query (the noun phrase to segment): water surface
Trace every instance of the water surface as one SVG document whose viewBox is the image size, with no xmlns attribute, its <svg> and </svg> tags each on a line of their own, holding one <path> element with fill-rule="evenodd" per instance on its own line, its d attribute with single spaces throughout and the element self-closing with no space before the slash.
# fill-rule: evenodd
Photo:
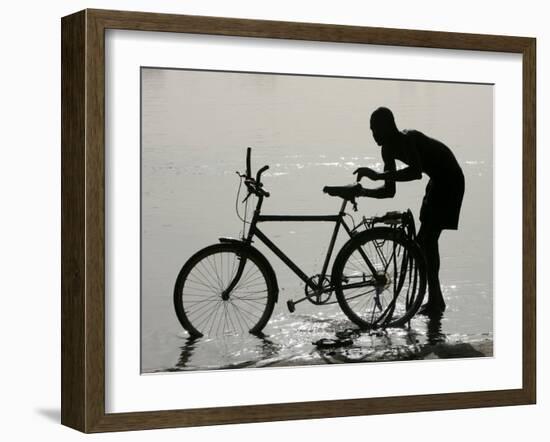
<svg viewBox="0 0 550 442">
<path fill-rule="evenodd" d="M 491 354 L 493 325 L 493 171 L 492 150 L 493 86 L 436 83 L 143 69 L 142 74 L 142 372 L 311 364 L 425 358 L 442 342 L 452 343 L 457 350 L 440 351 L 439 357 L 465 357 Z M 408 329 L 392 329 L 385 332 L 354 334 L 352 346 L 335 350 L 320 350 L 311 342 L 354 327 L 336 305 L 316 306 L 305 302 L 298 305 L 295 314 L 288 313 L 285 301 L 303 296 L 304 284 L 262 244 L 255 244 L 273 264 L 281 291 L 275 311 L 261 338 L 252 336 L 191 340 L 176 319 L 172 302 L 173 284 L 182 265 L 196 250 L 216 242 L 220 236 L 240 237 L 242 226 L 234 211 L 238 179 L 234 171 L 244 171 L 246 146 L 253 146 L 253 169 L 269 163 L 264 182 L 272 196 L 263 203 L 265 214 L 337 214 L 340 202 L 322 193 L 324 186 L 347 184 L 353 181 L 352 171 L 363 165 L 381 170 L 380 150 L 371 137 L 368 121 L 371 112 L 380 105 L 392 108 L 399 128 L 416 128 L 450 145 L 466 174 L 466 191 L 458 231 L 444 231 L 440 240 L 441 260 L 440 278 L 448 308 L 440 322 L 416 317 Z M 261 229 L 308 274 L 317 274 L 321 269 L 333 225 L 326 223 L 274 223 Z M 361 199 L 358 213 L 349 212 L 356 218 L 410 208 L 417 218 L 427 179 L 398 185 L 396 198 L 386 200 Z M 345 234 L 337 241 L 336 250 L 344 243 Z M 365 180 L 364 185 L 378 186 Z"/>
</svg>

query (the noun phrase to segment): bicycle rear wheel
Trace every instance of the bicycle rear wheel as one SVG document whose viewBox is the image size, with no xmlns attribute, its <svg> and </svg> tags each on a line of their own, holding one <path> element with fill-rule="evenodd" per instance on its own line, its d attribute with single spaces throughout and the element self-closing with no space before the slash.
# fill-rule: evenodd
<svg viewBox="0 0 550 442">
<path fill-rule="evenodd" d="M 368 230 L 356 236 L 346 243 L 336 258 L 333 269 L 333 282 L 338 301 L 344 313 L 355 323 L 363 329 L 386 327 L 396 327 L 404 325 L 414 316 L 422 302 L 426 288 L 425 262 L 417 244 L 406 239 L 399 230 L 383 227 Z"/>
<path fill-rule="evenodd" d="M 275 284 L 262 261 L 254 254 L 241 245 L 229 244 L 215 244 L 199 251 L 187 261 L 179 273 L 174 288 L 174 305 L 177 316 L 183 327 L 194 337 L 231 335 L 246 333 L 259 333 L 266 325 L 273 311 L 275 300 Z M 241 265 L 240 277 L 237 277 Z M 234 288 L 226 293 L 231 286 Z M 236 275 L 238 280 L 234 281 Z"/>
</svg>

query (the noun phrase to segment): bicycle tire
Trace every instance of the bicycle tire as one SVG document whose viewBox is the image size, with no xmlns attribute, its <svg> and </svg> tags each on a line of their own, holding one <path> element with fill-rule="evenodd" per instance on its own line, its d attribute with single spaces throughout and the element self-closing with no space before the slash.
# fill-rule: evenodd
<svg viewBox="0 0 550 442">
<path fill-rule="evenodd" d="M 276 284 L 262 259 L 245 245 L 220 243 L 209 246 L 197 252 L 183 265 L 176 279 L 173 296 L 175 311 L 180 323 L 192 337 L 215 336 L 248 332 L 254 334 L 260 333 L 270 319 L 276 301 Z M 239 262 L 245 260 L 241 278 L 226 300 L 222 299 L 222 291 L 228 287 L 236 273 Z"/>
<path fill-rule="evenodd" d="M 338 302 L 343 312 L 350 320 L 363 329 L 399 327 L 409 322 L 419 309 L 426 291 L 426 273 L 424 257 L 417 243 L 406 238 L 404 234 L 397 229 L 386 227 L 375 227 L 354 236 L 341 249 L 334 262 L 332 273 L 332 280 Z M 383 283 L 372 283 L 375 279 L 361 254 L 361 250 L 366 254 L 379 275 L 384 273 Z M 353 286 L 353 278 L 362 278 L 365 282 L 363 287 L 346 289 Z M 388 262 L 384 261 L 382 248 L 389 245 L 390 255 Z M 353 261 L 358 255 L 362 259 Z M 356 291 L 367 288 L 363 293 Z M 389 265 L 393 268 L 388 270 Z"/>
</svg>

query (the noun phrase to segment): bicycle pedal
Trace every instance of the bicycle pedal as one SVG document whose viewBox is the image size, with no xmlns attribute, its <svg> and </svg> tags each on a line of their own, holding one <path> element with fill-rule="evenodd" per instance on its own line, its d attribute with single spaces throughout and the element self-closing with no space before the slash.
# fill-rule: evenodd
<svg viewBox="0 0 550 442">
<path fill-rule="evenodd" d="M 290 313 L 294 313 L 295 311 L 295 304 L 293 300 L 288 300 L 287 303 L 287 307 Z"/>
</svg>

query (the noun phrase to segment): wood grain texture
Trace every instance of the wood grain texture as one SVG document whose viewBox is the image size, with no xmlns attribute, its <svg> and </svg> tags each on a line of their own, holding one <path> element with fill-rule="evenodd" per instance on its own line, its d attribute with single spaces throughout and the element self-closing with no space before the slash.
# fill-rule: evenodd
<svg viewBox="0 0 550 442">
<path fill-rule="evenodd" d="M 102 22 L 106 29 L 122 29 L 167 32 L 178 32 L 202 34 L 317 41 L 419 47 L 486 51 L 521 52 L 529 39 L 521 37 L 414 30 L 308 23 L 197 16 L 120 11 L 98 10 L 87 10 L 94 18 Z"/>
<path fill-rule="evenodd" d="M 246 406 L 160 411 L 129 413 L 107 414 L 91 432 L 140 430 L 155 428 L 165 428 L 273 421 L 327 418 L 337 417 L 441 410 L 518 405 L 530 403 L 522 390 L 510 390 L 409 396 L 326 401 L 305 402 Z"/>
<path fill-rule="evenodd" d="M 530 39 L 523 51 L 523 205 L 523 388 L 529 397 L 530 403 L 536 403 L 536 39 Z"/>
<path fill-rule="evenodd" d="M 536 244 L 535 201 L 536 197 L 535 116 L 535 40 L 531 38 L 314 24 L 97 10 L 86 10 L 64 18 L 62 24 L 62 303 L 62 423 L 85 432 L 114 431 L 314 418 L 526 404 L 534 403 L 536 396 L 535 310 Z M 428 395 L 213 408 L 105 414 L 105 119 L 105 47 L 104 34 L 106 29 L 118 29 L 286 39 L 520 53 L 523 57 L 523 316 L 523 388 L 513 390 L 470 392 Z"/>
<path fill-rule="evenodd" d="M 86 365 L 86 383 L 87 393 L 86 416 L 86 432 L 92 431 L 105 415 L 105 267 L 105 100 L 105 69 L 104 28 L 101 21 L 94 19 L 92 14 L 86 10 L 86 60 L 88 68 L 86 74 L 86 101 L 87 105 L 86 124 L 86 198 L 87 204 L 86 223 L 86 320 L 88 325 L 86 331 L 87 356 Z"/>
<path fill-rule="evenodd" d="M 85 12 L 80 12 L 62 19 L 62 53 L 61 80 L 62 124 L 61 139 L 62 145 L 61 168 L 61 225 L 62 241 L 61 254 L 62 258 L 61 269 L 61 318 L 62 322 L 61 339 L 62 360 L 61 365 L 62 386 L 61 411 L 61 423 L 82 430 L 85 426 L 85 407 L 86 403 L 84 374 L 86 354 L 85 337 L 85 237 L 85 195 L 84 190 L 85 168 L 85 85 L 85 56 L 82 50 L 85 39 Z"/>
</svg>

